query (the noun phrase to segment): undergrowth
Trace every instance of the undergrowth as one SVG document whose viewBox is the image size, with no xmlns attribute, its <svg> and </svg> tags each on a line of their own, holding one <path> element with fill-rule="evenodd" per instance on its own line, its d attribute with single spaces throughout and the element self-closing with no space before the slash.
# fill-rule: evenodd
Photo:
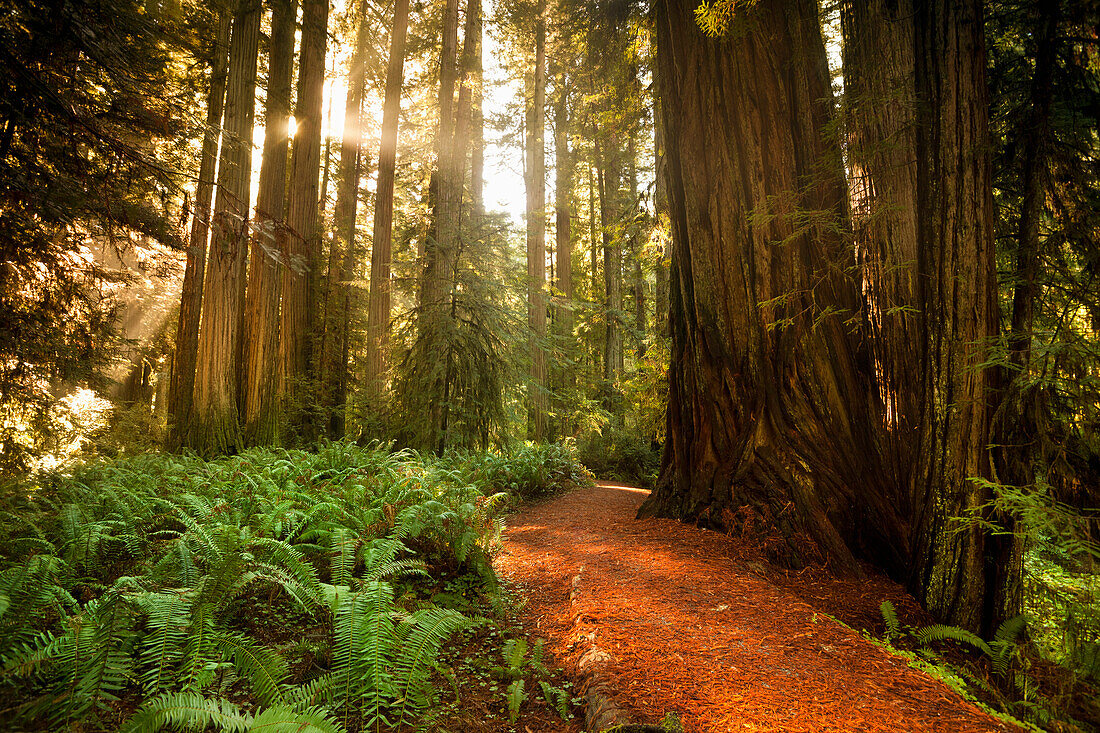
<svg viewBox="0 0 1100 733">
<path fill-rule="evenodd" d="M 486 622 L 479 616 L 497 583 L 488 555 L 500 532 L 500 516 L 514 493 L 545 492 L 586 475 L 568 457 L 540 449 L 518 457 L 453 455 L 441 458 L 335 442 L 316 452 L 259 450 L 209 463 L 196 458 L 148 455 L 87 466 L 70 477 L 55 477 L 33 487 L 9 487 L 0 501 L 0 708 L 6 721 L 24 729 L 300 731 L 381 730 L 429 726 L 438 702 L 441 649 L 458 633 Z M 452 602 L 472 595 L 483 601 Z"/>
</svg>

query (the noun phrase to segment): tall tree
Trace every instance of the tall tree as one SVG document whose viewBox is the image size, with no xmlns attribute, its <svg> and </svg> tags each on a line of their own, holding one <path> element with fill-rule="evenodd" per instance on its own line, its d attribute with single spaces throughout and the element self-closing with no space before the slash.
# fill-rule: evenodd
<svg viewBox="0 0 1100 733">
<path fill-rule="evenodd" d="M 555 247 L 557 266 L 557 280 L 555 285 L 560 301 L 555 311 L 555 325 L 565 353 L 562 363 L 568 365 L 574 357 L 573 350 L 574 321 L 573 312 L 574 289 L 573 272 L 572 202 L 575 165 L 573 153 L 570 149 L 569 84 L 565 70 L 558 69 L 555 80 L 554 122 L 555 172 Z M 575 380 L 574 369 L 564 365 L 560 371 L 559 386 L 571 386 Z"/>
<path fill-rule="evenodd" d="M 906 558 L 905 532 L 891 500 L 891 486 L 879 484 L 875 399 L 856 338 L 846 323 L 860 311 L 860 294 L 848 274 L 854 262 L 842 235 L 846 188 L 839 156 L 824 133 L 832 112 L 829 75 L 816 5 L 812 0 L 767 0 L 736 8 L 737 37 L 707 39 L 693 22 L 695 4 L 687 0 L 664 0 L 655 5 L 658 69 L 665 134 L 673 245 L 670 309 L 672 340 L 667 439 L 658 487 L 640 510 L 721 526 L 737 521 L 732 511 L 745 505 L 792 540 L 776 552 L 785 560 L 800 562 L 806 544 L 794 538 L 808 535 L 837 571 L 860 573 L 852 549 L 875 552 L 888 567 L 899 568 Z"/>
<path fill-rule="evenodd" d="M 991 370 L 983 366 L 998 327 L 994 257 L 992 187 L 983 23 L 980 0 L 935 0 L 915 5 L 917 129 L 916 139 L 918 220 L 917 231 L 922 333 L 925 412 L 921 424 L 921 454 L 914 469 L 916 516 L 912 589 L 932 613 L 956 625 L 990 634 L 999 622 L 991 604 L 1006 568 L 988 567 L 985 529 L 975 523 L 958 532 L 953 519 L 976 510 L 990 498 L 989 487 L 973 479 L 991 477 L 989 446 L 991 423 Z"/>
<path fill-rule="evenodd" d="M 287 263 L 283 269 L 281 286 L 282 308 L 279 346 L 281 391 L 287 404 L 286 443 L 309 443 L 316 438 L 317 429 L 316 418 L 311 412 L 313 385 L 312 354 L 317 269 L 320 245 L 318 182 L 320 171 L 322 107 L 329 5 L 327 0 L 303 0 L 301 43 L 295 112 L 296 127 L 292 155 L 288 197 Z"/>
<path fill-rule="evenodd" d="M 348 385 L 349 336 L 354 294 L 351 284 L 359 256 L 355 235 L 359 185 L 364 165 L 362 152 L 361 111 L 366 79 L 366 53 L 370 26 L 364 7 L 360 7 L 355 46 L 349 67 L 337 191 L 334 215 L 334 235 L 331 247 L 325 294 L 321 398 L 327 417 L 327 434 L 333 439 L 343 437 L 345 425 L 345 407 Z"/>
<path fill-rule="evenodd" d="M 845 69 L 851 112 L 848 123 L 854 184 L 855 220 L 867 293 L 883 413 L 885 470 L 900 490 L 896 501 L 911 530 L 910 588 L 937 617 L 970 629 L 991 633 L 1004 616 L 992 607 L 1009 567 L 992 568 L 985 530 L 977 525 L 955 528 L 952 519 L 977 510 L 990 496 L 987 485 L 972 479 L 991 477 L 990 457 L 992 372 L 983 366 L 998 325 L 995 284 L 990 147 L 982 16 L 979 2 L 874 2 L 850 3 L 844 7 Z"/>
<path fill-rule="evenodd" d="M 384 357 L 389 329 L 391 305 L 391 271 L 394 180 L 399 122 L 401 93 L 409 10 L 408 0 L 395 0 L 386 83 L 376 187 L 372 246 L 365 369 L 365 386 L 370 402 L 376 402 L 382 393 L 385 368 Z"/>
<path fill-rule="evenodd" d="M 531 332 L 530 341 L 531 363 L 528 426 L 529 439 L 543 441 L 547 434 L 548 397 L 546 340 L 547 310 L 545 295 L 546 262 L 545 225 L 545 104 L 546 70 L 545 47 L 546 37 L 545 0 L 537 0 L 535 21 L 535 51 L 532 68 L 527 77 L 529 83 L 526 132 L 526 230 L 528 289 L 528 325 Z"/>
<path fill-rule="evenodd" d="M 242 447 L 238 410 L 237 355 L 243 305 L 245 269 L 247 255 L 253 133 L 260 27 L 262 8 L 259 3 L 242 0 L 234 16 L 230 49 L 223 135 L 211 242 L 203 288 L 202 323 L 199 337 L 193 413 L 188 425 L 186 445 L 204 454 L 231 454 Z"/>
<path fill-rule="evenodd" d="M 232 13 L 219 11 L 206 104 L 206 114 L 195 197 L 176 335 L 176 347 L 168 395 L 168 446 L 174 448 L 180 446 L 190 417 L 194 394 L 196 360 L 210 224 L 210 208 L 212 202 L 228 70 L 228 51 Z"/>
<path fill-rule="evenodd" d="M 285 195 L 287 179 L 287 166 L 297 0 L 273 0 L 268 60 L 268 84 L 266 100 L 265 137 L 259 179 L 246 299 L 245 358 L 242 388 L 242 425 L 246 445 L 272 445 L 278 437 L 277 366 L 279 314 L 279 282 L 286 239 Z"/>
</svg>

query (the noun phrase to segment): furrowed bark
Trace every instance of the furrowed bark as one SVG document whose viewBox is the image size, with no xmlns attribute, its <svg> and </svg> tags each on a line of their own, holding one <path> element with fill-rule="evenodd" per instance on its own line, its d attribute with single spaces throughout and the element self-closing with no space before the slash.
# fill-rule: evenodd
<svg viewBox="0 0 1100 733">
<path fill-rule="evenodd" d="M 197 351 L 212 202 L 228 70 L 228 50 L 232 15 L 224 11 L 219 14 L 207 103 L 207 109 L 191 229 L 185 269 L 176 339 L 176 347 L 170 381 L 168 403 L 168 448 L 173 449 L 182 446 L 190 418 L 193 402 Z"/>
<path fill-rule="evenodd" d="M 249 239 L 248 232 L 253 130 L 261 7 L 258 2 L 243 0 L 234 19 L 231 42 L 224 129 L 212 234 L 203 291 L 202 320 L 199 338 L 193 415 L 188 427 L 186 445 L 203 455 L 233 454 L 242 448 L 238 408 L 237 361 L 239 333 L 243 304 L 243 284 Z"/>
<path fill-rule="evenodd" d="M 280 269 L 286 243 L 285 193 L 287 177 L 288 137 L 294 55 L 294 38 L 297 10 L 297 0 L 275 0 L 273 4 L 269 60 L 269 82 L 267 91 L 265 137 L 255 216 L 256 222 L 252 238 L 246 301 L 245 359 L 243 385 L 242 426 L 245 444 L 249 446 L 273 445 L 278 437 L 278 407 L 277 382 Z"/>
<path fill-rule="evenodd" d="M 832 114 L 828 69 L 815 4 L 810 0 L 764 0 L 736 13 L 737 37 L 706 39 L 693 21 L 694 4 L 687 0 L 665 0 L 656 6 L 655 22 L 673 242 L 670 303 L 672 345 L 667 439 L 658 486 L 641 510 L 732 530 L 752 521 L 776 529 L 787 541 L 774 549 L 773 559 L 795 565 L 817 556 L 839 573 L 860 574 L 854 553 L 880 554 L 888 566 L 901 564 L 905 531 L 880 482 L 874 389 L 866 375 L 871 373 L 851 324 L 860 314 L 860 293 L 850 275 L 854 261 L 843 236 L 846 192 L 839 154 L 823 132 Z"/>
</svg>

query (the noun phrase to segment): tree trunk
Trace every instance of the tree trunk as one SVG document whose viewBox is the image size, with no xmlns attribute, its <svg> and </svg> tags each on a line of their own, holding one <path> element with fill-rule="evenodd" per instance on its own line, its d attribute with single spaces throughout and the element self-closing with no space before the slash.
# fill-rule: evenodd
<svg viewBox="0 0 1100 733">
<path fill-rule="evenodd" d="M 365 85 L 366 53 L 369 26 L 365 12 L 361 12 L 356 42 L 348 74 L 344 121 L 334 216 L 334 237 L 331 245 L 325 308 L 325 349 L 322 355 L 322 376 L 321 393 L 322 405 L 327 415 L 327 434 L 332 440 L 343 437 L 345 430 L 345 411 L 348 382 L 348 339 L 354 292 L 349 286 L 354 276 L 359 253 L 355 241 L 355 227 L 360 179 L 362 174 L 360 117 Z"/>
<path fill-rule="evenodd" d="M 976 631 L 992 633 L 992 598 L 1007 568 L 992 568 L 985 531 L 975 525 L 959 527 L 957 520 L 989 499 L 989 491 L 970 479 L 990 477 L 991 371 L 980 366 L 997 331 L 990 148 L 982 18 L 979 1 L 918 0 L 895 2 L 877 0 L 844 7 L 845 75 L 853 110 L 848 122 L 857 232 L 884 413 L 884 472 L 899 489 L 895 502 L 910 528 L 909 588 L 938 619 Z"/>
<path fill-rule="evenodd" d="M 545 264 L 546 256 L 545 233 L 545 156 L 544 150 L 546 69 L 545 50 L 546 30 L 545 17 L 545 0 L 538 0 L 536 13 L 534 66 L 530 75 L 531 86 L 527 113 L 526 138 L 526 230 L 528 281 L 528 324 L 530 331 L 531 370 L 528 403 L 528 439 L 540 442 L 546 439 L 547 429 L 548 397 L 546 341 L 547 313 L 545 294 Z"/>
<path fill-rule="evenodd" d="M 274 445 L 278 435 L 278 397 L 276 389 L 278 345 L 280 264 L 286 242 L 285 196 L 289 142 L 288 136 L 297 8 L 297 0 L 274 0 L 269 55 L 269 79 L 266 103 L 265 137 L 256 208 L 256 224 L 251 245 L 248 288 L 246 298 L 245 362 L 244 367 L 242 419 L 245 444 L 251 446 Z"/>
<path fill-rule="evenodd" d="M 312 341 L 317 270 L 320 246 L 318 184 L 320 170 L 322 103 L 327 35 L 328 0 L 303 0 L 301 45 L 295 114 L 296 128 L 292 154 L 288 199 L 287 265 L 283 268 L 280 343 L 280 382 L 288 418 L 284 427 L 284 444 L 310 444 L 316 439 L 318 426 L 313 406 Z"/>
<path fill-rule="evenodd" d="M 188 430 L 187 445 L 203 455 L 233 454 L 242 447 L 238 414 L 237 356 L 240 324 L 243 305 L 242 289 L 247 253 L 253 130 L 260 22 L 262 9 L 259 3 L 243 0 L 233 22 L 222 147 L 212 237 L 204 282 L 201 329 L 199 338 L 193 415 Z"/>
<path fill-rule="evenodd" d="M 670 305 L 672 344 L 667 438 L 658 487 L 640 510 L 642 515 L 663 514 L 731 530 L 750 524 L 780 532 L 787 542 L 773 546 L 773 559 L 796 565 L 816 555 L 838 572 L 859 575 L 854 549 L 896 568 L 906 556 L 905 535 L 878 471 L 876 396 L 867 376 L 871 372 L 847 323 L 860 312 L 859 291 L 848 274 L 855 262 L 842 235 L 846 193 L 839 155 L 823 133 L 832 112 L 829 74 L 815 3 L 811 0 L 764 0 L 736 11 L 734 22 L 752 30 L 724 39 L 706 39 L 693 22 L 693 1 L 665 0 L 656 5 L 657 59 L 665 137 L 673 242 Z"/>
<path fill-rule="evenodd" d="M 373 231 L 365 370 L 365 387 L 369 404 L 376 405 L 384 392 L 385 352 L 390 320 L 393 195 L 402 81 L 409 8 L 408 0 L 395 0 L 393 26 L 391 36 L 378 164 Z"/>
<path fill-rule="evenodd" d="M 654 315 L 654 330 L 657 335 L 664 337 L 669 336 L 668 325 L 669 264 L 668 257 L 669 247 L 668 232 L 670 231 L 667 174 L 665 162 L 665 149 L 663 116 L 659 96 L 656 90 L 658 83 L 654 82 L 653 112 L 654 120 L 654 138 L 655 206 L 658 259 L 655 270 Z"/>
<path fill-rule="evenodd" d="M 219 15 L 207 102 L 207 110 L 194 208 L 182 290 L 174 360 L 170 380 L 168 402 L 168 447 L 173 449 L 182 446 L 188 428 L 194 396 L 195 372 L 211 209 L 228 69 L 228 49 L 232 17 L 229 12 L 222 11 Z"/>
<path fill-rule="evenodd" d="M 446 0 L 440 57 L 439 118 L 435 143 L 436 159 L 434 222 L 433 231 L 425 250 L 425 269 L 421 292 L 421 319 L 435 317 L 433 310 L 445 307 L 452 261 L 457 242 L 461 195 L 461 177 L 456 188 L 452 163 L 455 133 L 455 94 L 458 78 L 457 38 L 458 18 L 458 0 Z"/>
<path fill-rule="evenodd" d="M 642 265 L 642 249 L 645 244 L 641 241 L 637 217 L 640 212 L 635 139 L 631 132 L 628 148 L 628 162 L 631 208 L 628 214 L 629 219 L 628 228 L 630 243 L 630 253 L 632 269 L 632 284 L 634 332 L 637 345 L 637 355 L 639 359 L 645 356 L 646 346 L 645 280 Z"/>
<path fill-rule="evenodd" d="M 1042 23 L 1030 93 L 1029 116 L 1022 137 L 1022 196 L 1017 233 L 1017 247 L 1009 344 L 1011 369 L 1004 370 L 999 380 L 1003 386 L 993 427 L 998 447 L 998 479 L 1000 483 L 1018 486 L 1033 486 L 1035 482 L 1036 447 L 1034 443 L 1038 431 L 1039 409 L 1037 393 L 1030 383 L 1031 349 L 1041 250 L 1040 223 L 1043 216 L 1051 161 L 1049 140 L 1053 99 L 1053 79 L 1058 53 L 1061 0 L 1037 4 Z M 996 516 L 998 524 L 1011 532 L 990 537 L 993 566 L 1011 570 L 996 588 L 992 623 L 1018 615 L 1022 604 L 1023 539 L 1011 516 Z"/>
<path fill-rule="evenodd" d="M 620 182 L 620 163 L 617 152 L 607 150 L 608 146 L 616 146 L 618 141 L 613 136 L 606 142 L 597 137 L 595 142 L 596 156 L 599 167 L 597 172 L 600 215 L 600 226 L 604 265 L 603 270 L 606 299 L 604 304 L 605 320 L 605 329 L 603 363 L 604 368 L 603 377 L 608 383 L 608 395 L 610 395 L 623 370 L 624 363 L 622 325 L 622 248 L 620 218 L 621 214 L 619 190 Z M 609 401 L 606 406 L 610 411 L 613 406 Z"/>
<path fill-rule="evenodd" d="M 474 208 L 475 220 L 480 222 L 484 215 L 484 159 L 483 66 L 483 25 L 481 0 L 468 0 L 467 11 L 469 19 L 467 29 L 467 45 L 473 39 L 474 43 L 472 61 L 468 74 L 472 88 L 471 147 L 471 196 Z"/>
<path fill-rule="evenodd" d="M 555 323 L 564 354 L 558 382 L 561 387 L 572 387 L 575 383 L 575 371 L 570 365 L 575 361 L 574 324 L 574 290 L 572 260 L 573 256 L 572 221 L 572 201 L 574 174 L 574 159 L 569 147 L 568 81 L 564 70 L 558 72 L 556 82 L 556 97 L 554 105 L 555 164 L 555 242 L 557 257 L 557 279 L 556 288 L 559 294 L 560 304 L 555 313 Z"/>
<path fill-rule="evenodd" d="M 921 451 L 916 468 L 915 570 L 909 587 L 936 617 L 971 630 L 992 632 L 989 601 L 997 586 L 997 568 L 986 568 L 985 532 L 975 524 L 959 532 L 954 517 L 964 516 L 988 500 L 990 492 L 970 479 L 990 477 L 990 370 L 982 367 L 998 325 L 994 256 L 992 188 L 983 24 L 980 0 L 932 0 L 916 4 L 917 170 L 919 299 L 923 320 L 923 362 L 925 419 L 921 423 Z"/>
</svg>

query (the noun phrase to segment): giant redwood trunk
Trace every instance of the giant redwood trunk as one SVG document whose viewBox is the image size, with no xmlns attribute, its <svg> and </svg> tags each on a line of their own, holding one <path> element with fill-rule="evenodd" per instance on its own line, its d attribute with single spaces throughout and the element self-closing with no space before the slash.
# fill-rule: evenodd
<svg viewBox="0 0 1100 733">
<path fill-rule="evenodd" d="M 243 1 L 234 18 L 230 47 L 224 127 L 211 239 L 203 290 L 202 319 L 198 345 L 193 411 L 184 444 L 205 455 L 219 455 L 235 452 L 242 447 L 238 416 L 237 354 L 243 303 L 245 267 L 248 250 L 248 236 L 253 127 L 261 9 L 260 4 Z"/>
<path fill-rule="evenodd" d="M 324 319 L 324 346 L 321 357 L 322 364 L 320 397 L 327 417 L 327 434 L 332 439 L 343 438 L 345 427 L 345 410 L 349 378 L 348 371 L 350 326 L 355 294 L 350 285 L 355 273 L 359 257 L 356 241 L 356 218 L 360 180 L 363 168 L 360 117 L 365 86 L 367 41 L 370 27 L 365 11 L 361 9 L 355 47 L 349 67 L 334 219 L 334 236 L 331 245 L 325 294 Z"/>
<path fill-rule="evenodd" d="M 991 369 L 981 367 L 998 326 L 994 256 L 993 214 L 986 61 L 980 0 L 926 0 L 916 3 L 917 176 L 919 297 L 923 319 L 925 417 L 921 426 L 920 457 L 916 466 L 914 571 L 910 588 L 933 614 L 953 624 L 989 632 L 995 613 L 991 606 L 1001 570 L 986 563 L 985 531 L 975 524 L 960 529 L 957 521 L 989 499 L 989 491 L 971 479 L 990 477 Z"/>
<path fill-rule="evenodd" d="M 287 178 L 288 136 L 294 54 L 294 36 L 297 7 L 297 0 L 276 0 L 273 4 L 270 44 L 265 133 L 249 265 L 249 279 L 246 297 L 245 359 L 242 389 L 242 427 L 246 445 L 255 446 L 272 445 L 277 439 L 278 408 L 276 386 L 277 369 L 280 265 L 286 243 L 285 193 Z"/>
<path fill-rule="evenodd" d="M 824 132 L 832 111 L 826 58 L 814 0 L 765 0 L 736 10 L 730 37 L 708 40 L 693 21 L 693 0 L 664 0 L 656 5 L 657 60 L 665 135 L 672 243 L 670 310 L 672 345 L 667 439 L 659 483 L 640 513 L 668 515 L 726 529 L 746 521 L 775 527 L 786 539 L 775 559 L 798 563 L 819 552 L 836 571 L 858 574 L 857 553 L 873 554 L 897 570 L 907 555 L 904 531 L 895 512 L 891 487 L 882 480 L 876 423 L 878 399 L 866 375 L 870 371 L 849 324 L 860 315 L 859 290 L 849 275 L 854 264 L 851 250 L 839 233 L 845 217 L 845 186 L 840 160 Z"/>
<path fill-rule="evenodd" d="M 328 0 L 303 0 L 301 44 L 295 113 L 296 128 L 292 154 L 288 196 L 287 239 L 287 262 L 283 270 L 281 284 L 282 306 L 279 348 L 280 362 L 279 383 L 286 407 L 287 419 L 283 425 L 285 443 L 309 443 L 316 437 L 317 421 L 312 413 L 314 393 L 312 359 L 317 267 L 320 247 L 318 187 L 321 147 L 322 101 L 327 39 Z"/>
<path fill-rule="evenodd" d="M 176 336 L 176 347 L 169 387 L 168 406 L 169 419 L 168 448 L 176 448 L 182 445 L 192 410 L 201 309 L 210 225 L 210 217 L 228 70 L 228 49 L 232 15 L 223 10 L 219 15 L 216 39 L 214 43 L 210 82 L 207 98 L 207 109 L 194 206 Z"/>
<path fill-rule="evenodd" d="M 530 330 L 529 343 L 531 359 L 530 392 L 528 399 L 528 438 L 535 441 L 544 441 L 547 435 L 548 403 L 547 354 L 545 346 L 547 319 L 545 272 L 546 259 L 545 236 L 545 158 L 544 143 L 546 70 L 545 47 L 546 35 L 545 0 L 538 1 L 536 18 L 534 66 L 529 75 L 530 91 L 526 130 L 526 221 L 528 324 Z"/>
<path fill-rule="evenodd" d="M 1013 574 L 1010 564 L 990 559 L 988 539 L 977 526 L 961 526 L 958 519 L 985 502 L 989 493 L 971 478 L 990 478 L 991 371 L 979 367 L 997 330 L 992 229 L 992 206 L 985 68 L 980 2 L 862 0 L 844 5 L 845 79 L 848 98 L 849 161 L 853 177 L 854 222 L 868 302 L 878 381 L 884 407 L 882 424 L 886 475 L 899 486 L 898 505 L 910 529 L 912 553 L 907 575 L 911 591 L 940 619 L 977 631 L 991 632 L 1004 610 L 994 610 L 994 600 Z"/>
<path fill-rule="evenodd" d="M 368 309 L 368 318 L 364 382 L 369 401 L 375 404 L 383 392 L 385 367 L 384 359 L 391 312 L 391 276 L 393 197 L 401 92 L 409 9 L 408 0 L 395 0 L 386 83 L 376 186 Z"/>
</svg>

